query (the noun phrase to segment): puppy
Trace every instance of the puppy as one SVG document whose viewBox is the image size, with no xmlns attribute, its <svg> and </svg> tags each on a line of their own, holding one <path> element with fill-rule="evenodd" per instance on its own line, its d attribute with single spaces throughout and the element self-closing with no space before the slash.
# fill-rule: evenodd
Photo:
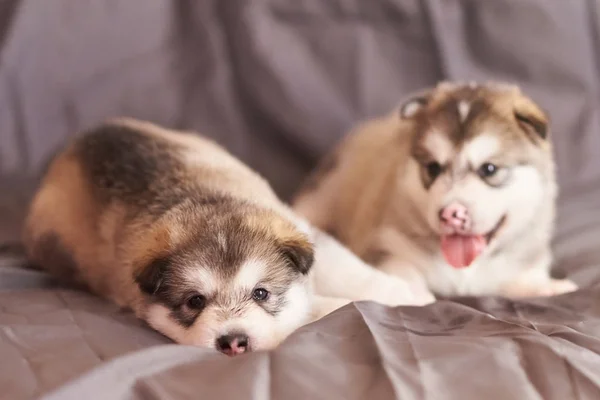
<svg viewBox="0 0 600 400">
<path fill-rule="evenodd" d="M 560 294 L 578 289 L 570 280 L 551 279 L 549 272 L 552 260 L 550 242 L 553 231 L 557 185 L 547 115 L 517 87 L 501 83 L 467 84 L 443 82 L 434 88 L 412 96 L 398 109 L 383 117 L 361 124 L 324 160 L 295 199 L 293 208 L 316 226 L 331 233 L 363 259 L 388 273 L 408 279 L 423 292 L 430 292 L 443 296 L 474 295 L 501 295 L 509 297 L 545 296 Z"/>
<path fill-rule="evenodd" d="M 190 133 L 170 131 L 150 123 L 129 119 L 117 119 L 98 126 L 73 141 L 53 159 L 31 204 L 24 231 L 24 243 L 30 260 L 35 264 L 132 310 L 152 327 L 179 343 L 209 347 L 230 355 L 272 348 L 298 327 L 354 300 L 373 300 L 389 305 L 425 303 L 434 299 L 417 300 L 404 280 L 389 281 L 387 275 L 367 265 L 332 238 L 315 230 L 279 200 L 266 181 L 212 141 Z"/>
</svg>

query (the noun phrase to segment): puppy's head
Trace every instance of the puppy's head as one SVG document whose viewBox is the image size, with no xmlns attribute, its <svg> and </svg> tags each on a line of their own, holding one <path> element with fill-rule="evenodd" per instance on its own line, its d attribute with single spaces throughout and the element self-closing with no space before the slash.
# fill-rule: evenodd
<svg viewBox="0 0 600 400">
<path fill-rule="evenodd" d="M 307 320 L 310 309 L 310 296 L 307 275 L 313 263 L 313 248 L 307 237 L 291 223 L 273 212 L 226 199 L 217 199 L 213 205 L 187 205 L 172 212 L 156 225 L 138 252 L 135 280 L 148 302 L 146 319 L 150 325 L 176 342 L 213 348 L 229 355 L 272 348 Z"/>
<path fill-rule="evenodd" d="M 543 204 L 554 201 L 554 171 L 547 116 L 534 102 L 522 94 L 517 87 L 492 83 L 483 85 L 442 83 L 430 91 L 414 97 L 407 101 L 400 110 L 400 118 L 411 127 L 413 134 L 411 148 L 411 177 L 427 220 L 432 229 L 440 235 L 442 252 L 449 264 L 458 268 L 468 266 L 484 251 L 490 251 L 529 226 Z"/>
</svg>

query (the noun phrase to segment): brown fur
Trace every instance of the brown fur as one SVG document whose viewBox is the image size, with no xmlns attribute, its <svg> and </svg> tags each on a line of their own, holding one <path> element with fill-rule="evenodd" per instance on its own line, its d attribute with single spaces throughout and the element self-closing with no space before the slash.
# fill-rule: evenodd
<svg viewBox="0 0 600 400">
<path fill-rule="evenodd" d="M 308 188 L 300 192 L 296 198 L 294 207 L 312 223 L 321 229 L 330 232 L 358 255 L 363 255 L 369 243 L 371 232 L 382 222 L 383 214 L 392 195 L 393 181 L 397 178 L 399 157 L 409 152 L 409 143 L 406 139 L 404 126 L 398 127 L 383 118 L 361 124 L 333 150 L 339 155 L 336 167 L 321 175 L 320 180 L 312 185 L 312 191 Z M 302 206 L 304 197 L 313 197 L 317 188 L 323 194 L 321 206 L 317 208 Z"/>
<path fill-rule="evenodd" d="M 443 84 L 420 98 L 424 105 L 413 118 L 406 120 L 411 143 L 411 155 L 424 167 L 433 160 L 424 143 L 429 133 L 436 130 L 444 133 L 458 151 L 465 142 L 487 132 L 494 131 L 505 149 L 494 158 L 489 160 L 500 165 L 532 162 L 531 155 L 538 153 L 542 155 L 533 160 L 538 169 L 548 177 L 547 162 L 551 149 L 551 142 L 548 137 L 548 116 L 531 100 L 522 94 L 517 87 L 504 87 L 497 91 L 497 85 L 481 86 L 474 88 L 463 87 L 459 89 L 450 84 Z M 467 101 L 471 105 L 468 117 L 463 122 L 458 112 L 459 101 Z M 541 152 L 532 152 L 532 145 L 543 151 Z M 428 180 L 423 177 L 424 183 Z"/>
<path fill-rule="evenodd" d="M 152 124 L 123 118 L 103 124 L 75 140 L 53 160 L 31 205 L 24 236 L 24 242 L 31 260 L 58 275 L 73 277 L 89 286 L 93 291 L 135 311 L 141 318 L 148 303 L 156 300 L 173 307 L 184 298 L 186 289 L 183 276 L 199 259 L 219 270 L 224 279 L 234 274 L 244 257 L 251 256 L 271 261 L 278 266 L 271 269 L 268 278 L 285 286 L 292 277 L 308 273 L 312 264 L 313 250 L 308 238 L 291 222 L 282 216 L 289 212 L 279 201 L 266 182 L 216 144 L 199 136 L 166 130 Z M 225 236 L 229 245 L 226 252 L 216 240 L 217 233 Z M 197 164 L 186 162 L 186 158 L 198 159 Z"/>
<path fill-rule="evenodd" d="M 299 192 L 294 201 L 294 209 L 319 228 L 335 233 L 337 238 L 362 258 L 375 264 L 384 259 L 378 236 L 384 229 L 398 225 L 418 228 L 408 234 L 421 238 L 421 244 L 433 251 L 440 245 L 438 239 L 416 212 L 410 213 L 412 204 L 395 184 L 406 171 L 406 161 L 412 158 L 420 164 L 423 187 L 427 188 L 429 184 L 426 174 L 427 165 L 434 160 L 424 144 L 429 132 L 438 128 L 457 147 L 466 140 L 491 129 L 497 132 L 506 151 L 499 153 L 493 161 L 500 164 L 507 163 L 533 162 L 546 178 L 553 181 L 552 149 L 547 130 L 548 116 L 516 87 L 491 83 L 472 88 L 465 85 L 442 83 L 436 87 L 414 96 L 406 104 L 417 101 L 420 109 L 410 118 L 402 118 L 403 108 L 385 116 L 361 123 L 333 150 L 337 160 L 336 166 L 319 175 L 319 182 L 313 178 L 311 186 Z M 467 120 L 461 121 L 457 105 L 460 100 L 468 100 L 471 106 Z M 393 212 L 396 207 L 404 208 L 402 213 Z M 402 221 L 395 220 L 401 214 Z M 542 151 L 532 151 L 533 147 Z M 537 158 L 531 154 L 540 154 Z"/>
</svg>

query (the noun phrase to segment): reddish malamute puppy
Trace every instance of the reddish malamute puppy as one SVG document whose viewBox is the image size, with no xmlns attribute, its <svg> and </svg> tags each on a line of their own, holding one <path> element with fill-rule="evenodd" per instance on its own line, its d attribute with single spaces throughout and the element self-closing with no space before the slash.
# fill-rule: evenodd
<svg viewBox="0 0 600 400">
<path fill-rule="evenodd" d="M 413 96 L 397 111 L 360 125 L 325 160 L 295 201 L 295 210 L 316 226 L 332 233 L 343 243 L 366 261 L 391 274 L 409 279 L 424 292 L 430 291 L 442 295 L 475 295 L 496 294 L 514 297 L 554 295 L 575 290 L 576 286 L 572 281 L 552 279 L 549 274 L 552 257 L 550 247 L 555 211 L 556 184 L 555 169 L 547 118 L 544 112 L 517 87 L 501 84 L 471 84 L 443 83 L 434 88 Z"/>
</svg>

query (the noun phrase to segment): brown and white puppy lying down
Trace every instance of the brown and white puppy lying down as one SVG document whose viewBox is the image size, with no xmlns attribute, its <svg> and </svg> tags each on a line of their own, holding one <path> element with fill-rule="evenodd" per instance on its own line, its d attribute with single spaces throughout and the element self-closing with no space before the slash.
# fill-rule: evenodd
<svg viewBox="0 0 600 400">
<path fill-rule="evenodd" d="M 549 274 L 552 259 L 550 243 L 555 215 L 556 179 L 547 115 L 517 87 L 499 83 L 465 84 L 444 82 L 432 89 L 413 96 L 399 109 L 383 117 L 360 124 L 321 164 L 294 201 L 294 209 L 316 226 L 331 233 L 364 260 L 393 275 L 407 278 L 425 292 L 430 291 L 442 296 L 481 295 L 501 295 L 509 297 L 545 296 L 574 291 L 577 287 L 572 281 L 552 279 Z"/>
<path fill-rule="evenodd" d="M 53 160 L 31 205 L 25 228 L 24 242 L 32 262 L 62 277 L 66 277 L 134 312 L 154 328 L 179 343 L 215 348 L 229 355 L 274 347 L 296 328 L 353 300 L 372 300 L 388 305 L 423 304 L 434 300 L 430 297 L 415 298 L 406 283 L 370 267 L 332 238 L 313 229 L 278 199 L 266 181 L 216 144 L 197 135 L 167 130 L 149 123 L 128 119 L 118 119 L 99 126 L 74 141 Z"/>
</svg>

